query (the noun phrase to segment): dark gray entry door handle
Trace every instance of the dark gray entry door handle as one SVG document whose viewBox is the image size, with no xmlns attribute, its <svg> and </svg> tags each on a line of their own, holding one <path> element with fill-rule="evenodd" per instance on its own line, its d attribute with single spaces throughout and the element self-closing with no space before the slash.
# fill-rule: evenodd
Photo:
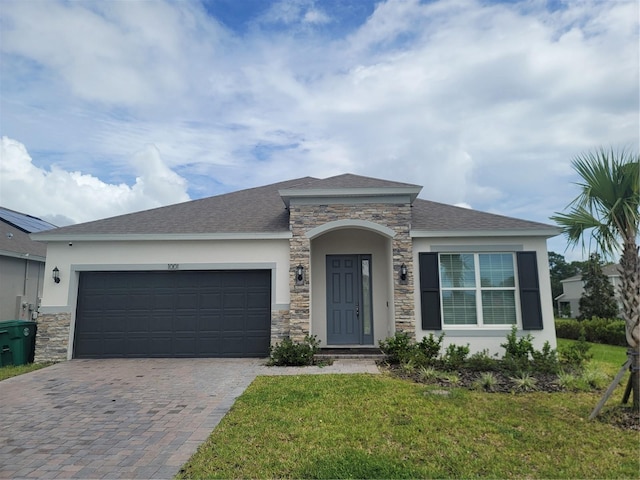
<svg viewBox="0 0 640 480">
<path fill-rule="evenodd" d="M 356 316 L 360 317 L 359 316 L 359 305 L 356 305 Z"/>
</svg>

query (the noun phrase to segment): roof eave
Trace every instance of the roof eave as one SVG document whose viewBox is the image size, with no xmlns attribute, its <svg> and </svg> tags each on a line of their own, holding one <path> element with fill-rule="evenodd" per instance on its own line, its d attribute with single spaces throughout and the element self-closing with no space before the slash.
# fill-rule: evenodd
<svg viewBox="0 0 640 480">
<path fill-rule="evenodd" d="M 215 240 L 269 240 L 288 239 L 292 236 L 291 232 L 285 231 L 278 232 L 226 232 L 204 233 L 172 233 L 150 234 L 75 234 L 71 233 L 63 234 L 49 234 L 43 233 L 37 234 L 33 234 L 33 240 L 44 242 L 70 242 L 74 241 L 78 242 L 123 241 L 192 241 Z"/>
<path fill-rule="evenodd" d="M 26 260 L 36 261 L 45 263 L 46 259 L 44 256 L 33 254 L 26 252 L 27 253 L 16 252 L 4 250 L 0 250 L 0 256 L 15 258 Z"/>
<path fill-rule="evenodd" d="M 496 229 L 486 230 L 481 229 L 475 230 L 426 230 L 412 229 L 409 234 L 413 238 L 432 238 L 455 237 L 539 237 L 550 238 L 559 234 L 561 230 L 554 227 L 549 228 L 515 229 L 508 229 L 500 230 Z"/>
<path fill-rule="evenodd" d="M 314 189 L 282 189 L 278 191 L 286 206 L 289 207 L 292 198 L 342 198 L 371 197 L 408 196 L 410 200 L 410 204 L 414 202 L 423 187 L 415 186 L 417 187 L 377 187 L 355 188 Z"/>
</svg>

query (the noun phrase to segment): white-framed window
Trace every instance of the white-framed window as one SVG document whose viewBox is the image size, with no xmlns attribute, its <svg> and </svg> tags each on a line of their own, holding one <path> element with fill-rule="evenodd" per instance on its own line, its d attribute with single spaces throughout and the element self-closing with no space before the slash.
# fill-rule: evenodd
<svg viewBox="0 0 640 480">
<path fill-rule="evenodd" d="M 442 322 L 446 327 L 465 326 L 500 326 L 517 324 L 515 259 L 513 253 L 440 253 L 438 257 L 439 269 Z"/>
</svg>

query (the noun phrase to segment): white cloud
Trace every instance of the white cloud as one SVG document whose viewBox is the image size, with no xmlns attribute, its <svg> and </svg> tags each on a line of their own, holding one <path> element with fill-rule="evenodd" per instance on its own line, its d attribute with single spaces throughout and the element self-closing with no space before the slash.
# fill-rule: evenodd
<svg viewBox="0 0 640 480">
<path fill-rule="evenodd" d="M 331 21 L 330 17 L 321 9 L 315 6 L 315 0 L 280 0 L 271 4 L 265 13 L 259 18 L 259 23 L 270 24 L 276 24 L 280 23 L 290 25 L 299 23 L 304 24 L 324 24 Z"/>
<path fill-rule="evenodd" d="M 135 155 L 132 163 L 138 176 L 133 186 L 122 184 L 108 184 L 96 177 L 77 171 L 66 171 L 54 165 L 49 170 L 36 167 L 24 145 L 17 141 L 3 136 L 0 145 L 0 189 L 2 196 L 0 203 L 3 207 L 45 218 L 57 225 L 87 221 L 189 200 L 186 190 L 186 181 L 167 167 L 163 161 L 157 148 L 150 146 Z"/>
<path fill-rule="evenodd" d="M 140 205 L 148 194 L 157 202 L 171 202 L 188 188 L 177 179 L 154 175 L 156 160 L 170 172 L 180 172 L 190 191 L 205 195 L 306 175 L 327 176 L 347 171 L 424 185 L 422 197 L 542 221 L 573 199 L 571 157 L 597 145 L 638 145 L 638 82 L 637 1 L 561 3 L 556 11 L 546 10 L 546 2 L 495 3 L 466 0 L 423 2 L 416 0 L 379 2 L 369 19 L 341 38 L 329 38 L 322 33 L 323 26 L 334 24 L 333 12 L 320 1 L 275 2 L 247 33 L 227 31 L 192 2 L 11 2 L 3 5 L 2 79 L 2 133 L 27 145 L 35 160 L 33 179 L 42 178 L 40 189 L 55 178 L 53 165 L 78 189 L 101 190 L 106 203 Z M 56 202 L 47 205 L 53 215 L 67 210 Z M 135 152 L 142 151 L 152 160 L 136 164 Z M 173 185 L 168 197 L 155 181 Z M 159 152 L 144 149 L 155 144 Z"/>
</svg>

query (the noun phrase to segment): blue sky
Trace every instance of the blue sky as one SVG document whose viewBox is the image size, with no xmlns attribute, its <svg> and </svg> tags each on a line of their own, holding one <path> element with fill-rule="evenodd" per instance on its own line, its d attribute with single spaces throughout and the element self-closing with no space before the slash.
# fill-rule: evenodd
<svg viewBox="0 0 640 480">
<path fill-rule="evenodd" d="M 112 1 L 0 0 L 0 205 L 34 215 L 60 225 L 91 220 L 309 175 L 322 178 L 346 172 L 424 185 L 421 198 L 547 223 L 550 215 L 563 209 L 577 193 L 570 159 L 599 145 L 639 149 L 639 45 L 638 6 L 637 0 L 531 0 L 502 2 L 465 0 L 296 0 Z M 549 249 L 563 253 L 565 246 L 562 238 L 549 240 Z M 576 260 L 581 252 L 568 252 Z"/>
</svg>

